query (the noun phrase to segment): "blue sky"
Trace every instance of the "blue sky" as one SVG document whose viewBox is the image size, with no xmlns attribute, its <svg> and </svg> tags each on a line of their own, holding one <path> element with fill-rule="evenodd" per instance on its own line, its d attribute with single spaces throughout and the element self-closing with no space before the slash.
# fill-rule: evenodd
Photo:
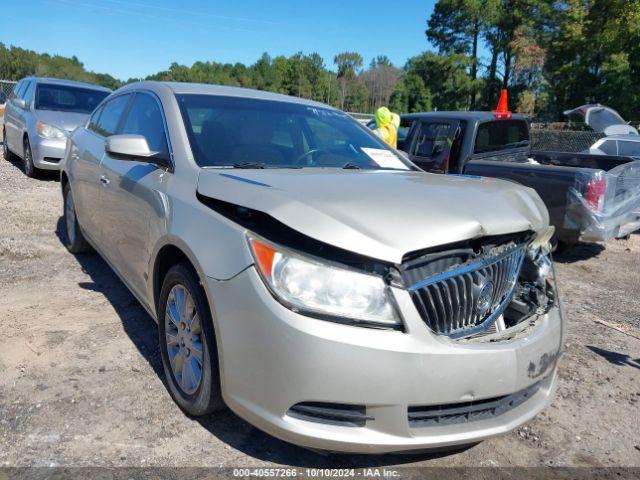
<svg viewBox="0 0 640 480">
<path fill-rule="evenodd" d="M 272 55 L 317 52 L 324 58 L 328 67 L 333 68 L 333 55 L 343 51 L 358 51 L 367 61 L 379 54 L 385 54 L 398 66 L 404 65 L 406 59 L 429 48 L 424 32 L 434 1 L 404 0 L 397 2 L 370 0 L 274 0 L 270 1 L 250 0 L 220 1 L 172 0 L 2 0 L 3 7 L 0 16 L 0 42 L 38 51 L 68 56 L 76 55 L 88 69 L 111 74 L 118 78 L 141 77 L 165 69 L 173 62 L 190 65 L 195 61 L 243 62 L 251 65 L 265 50 Z"/>
</svg>

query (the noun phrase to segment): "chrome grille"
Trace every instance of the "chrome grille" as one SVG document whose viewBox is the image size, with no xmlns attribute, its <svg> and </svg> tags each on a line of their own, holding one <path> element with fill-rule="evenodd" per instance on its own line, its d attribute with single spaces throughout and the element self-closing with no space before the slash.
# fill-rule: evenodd
<svg viewBox="0 0 640 480">
<path fill-rule="evenodd" d="M 483 256 L 456 266 L 444 272 L 422 280 L 408 287 L 414 302 L 424 321 L 435 333 L 455 338 L 468 336 L 490 327 L 499 317 L 510 302 L 519 274 L 525 254 L 525 245 L 511 243 L 493 249 Z"/>
</svg>

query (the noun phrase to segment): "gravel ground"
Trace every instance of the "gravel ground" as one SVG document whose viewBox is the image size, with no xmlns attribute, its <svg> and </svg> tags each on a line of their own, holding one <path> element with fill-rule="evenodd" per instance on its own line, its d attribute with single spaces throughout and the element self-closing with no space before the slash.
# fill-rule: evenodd
<svg viewBox="0 0 640 480">
<path fill-rule="evenodd" d="M 419 465 L 442 466 L 640 466 L 640 275 L 640 235 L 603 245 L 581 245 L 556 260 L 568 321 L 567 349 L 561 361 L 559 391 L 552 405 L 533 421 L 509 434 L 457 452 L 410 455 L 362 456 L 324 456 L 281 442 L 257 430 L 228 411 L 202 419 L 187 418 L 171 400 L 164 385 L 160 358 L 157 352 L 155 324 L 98 255 L 69 255 L 60 241 L 62 203 L 59 184 L 53 175 L 39 180 L 26 179 L 19 165 L 0 160 L 0 330 L 4 339 L 0 355 L 0 466 L 250 466 L 287 465 L 311 467 L 349 467 Z M 602 325 L 597 320 L 617 323 L 628 335 Z"/>
</svg>

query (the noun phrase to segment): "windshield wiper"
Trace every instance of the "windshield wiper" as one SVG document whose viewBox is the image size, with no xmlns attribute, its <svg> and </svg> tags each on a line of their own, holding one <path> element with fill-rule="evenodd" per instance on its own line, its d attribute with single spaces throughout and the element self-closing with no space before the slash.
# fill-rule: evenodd
<svg viewBox="0 0 640 480">
<path fill-rule="evenodd" d="M 239 163 L 235 163 L 233 164 L 233 168 L 244 169 L 262 169 L 266 168 L 264 163 L 252 162 L 241 162 Z"/>
<path fill-rule="evenodd" d="M 342 167 L 342 169 L 359 169 L 362 167 L 360 167 L 354 163 L 350 162 L 346 162 Z"/>
<path fill-rule="evenodd" d="M 303 168 L 302 166 L 292 165 L 272 165 L 259 162 L 239 162 L 229 166 L 233 168 L 244 169 L 299 169 Z"/>
</svg>

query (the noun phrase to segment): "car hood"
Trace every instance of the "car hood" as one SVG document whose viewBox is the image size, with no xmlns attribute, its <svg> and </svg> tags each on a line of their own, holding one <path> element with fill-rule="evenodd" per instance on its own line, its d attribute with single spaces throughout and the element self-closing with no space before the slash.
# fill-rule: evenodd
<svg viewBox="0 0 640 480">
<path fill-rule="evenodd" d="M 412 171 L 372 171 L 332 169 L 291 169 L 239 170 L 203 168 L 199 176 L 197 191 L 201 195 L 263 212 L 305 235 L 336 247 L 388 262 L 401 263 L 404 255 L 410 252 L 484 236 L 513 233 L 530 230 L 539 231 L 548 226 L 548 213 L 536 191 L 507 181 L 478 177 L 438 175 Z"/>
<path fill-rule="evenodd" d="M 69 112 L 44 110 L 37 110 L 36 113 L 37 118 L 41 121 L 63 129 L 68 132 L 72 132 L 73 130 L 87 121 L 89 114 Z"/>
</svg>

